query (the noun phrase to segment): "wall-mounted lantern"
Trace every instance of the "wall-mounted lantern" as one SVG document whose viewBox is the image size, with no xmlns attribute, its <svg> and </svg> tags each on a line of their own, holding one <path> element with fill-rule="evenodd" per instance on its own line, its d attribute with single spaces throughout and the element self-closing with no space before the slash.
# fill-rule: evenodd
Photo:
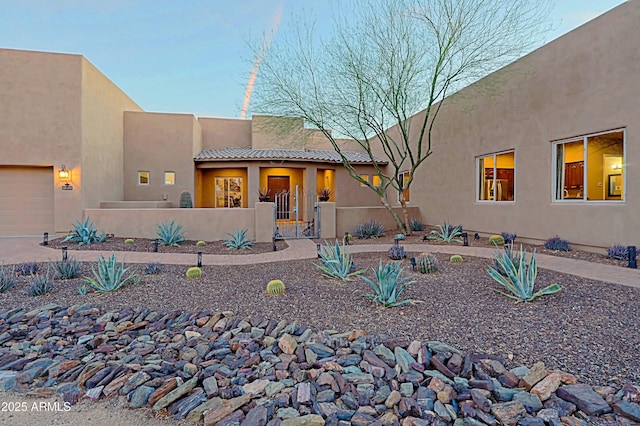
<svg viewBox="0 0 640 426">
<path fill-rule="evenodd" d="M 74 188 L 70 185 L 71 177 L 71 171 L 67 169 L 65 165 L 63 164 L 62 164 L 60 169 L 58 172 L 58 177 L 60 182 L 64 182 L 66 183 L 62 186 L 62 190 L 71 190 Z"/>
</svg>

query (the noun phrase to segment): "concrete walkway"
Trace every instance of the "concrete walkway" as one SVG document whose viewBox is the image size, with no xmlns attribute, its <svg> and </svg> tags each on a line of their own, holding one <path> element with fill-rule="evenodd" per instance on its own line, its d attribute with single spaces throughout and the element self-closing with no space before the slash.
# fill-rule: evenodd
<svg viewBox="0 0 640 426">
<path fill-rule="evenodd" d="M 536 259 L 540 268 L 561 272 L 594 280 L 640 288 L 640 269 L 633 269 L 541 254 L 537 254 Z M 237 255 L 203 255 L 203 265 L 234 265 L 268 263 L 273 262 L 317 258 L 316 245 L 312 240 L 302 239 L 298 240 L 287 240 L 288 248 L 278 251 L 259 254 Z M 5 237 L 0 239 L 0 265 L 57 260 L 61 259 L 61 251 L 38 245 L 43 241 L 39 238 L 15 238 Z M 143 263 L 158 262 L 164 264 L 195 265 L 197 256 L 190 254 L 135 252 L 117 252 L 118 260 L 125 259 L 127 263 Z M 490 248 L 419 244 L 418 244 L 405 244 L 406 252 L 435 252 L 485 258 L 493 258 L 494 249 Z M 69 255 L 81 261 L 95 261 L 101 254 L 108 258 L 112 252 L 70 250 Z M 377 252 L 386 252 L 389 247 L 383 244 L 361 244 L 350 246 L 351 253 Z"/>
</svg>

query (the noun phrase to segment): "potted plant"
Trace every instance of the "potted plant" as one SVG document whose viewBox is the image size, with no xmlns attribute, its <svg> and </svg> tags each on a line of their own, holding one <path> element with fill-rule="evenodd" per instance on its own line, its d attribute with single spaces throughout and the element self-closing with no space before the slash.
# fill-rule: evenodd
<svg viewBox="0 0 640 426">
<path fill-rule="evenodd" d="M 328 201 L 333 193 L 333 192 L 330 188 L 326 187 L 325 187 L 321 189 L 320 189 L 317 194 L 319 198 L 319 201 L 324 202 Z"/>
<path fill-rule="evenodd" d="M 268 202 L 270 199 L 270 190 L 267 188 L 260 188 L 258 191 L 259 197 L 259 201 L 262 202 Z"/>
</svg>

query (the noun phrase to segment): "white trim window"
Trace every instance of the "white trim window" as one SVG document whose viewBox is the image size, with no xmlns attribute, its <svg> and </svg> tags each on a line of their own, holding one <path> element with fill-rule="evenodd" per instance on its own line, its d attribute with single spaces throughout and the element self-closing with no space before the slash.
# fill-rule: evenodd
<svg viewBox="0 0 640 426">
<path fill-rule="evenodd" d="M 552 201 L 557 202 L 583 202 L 587 201 L 612 202 L 623 202 L 626 197 L 626 178 L 625 167 L 626 137 L 624 128 L 611 131 L 596 133 L 574 138 L 557 141 L 552 143 Z"/>
<path fill-rule="evenodd" d="M 476 201 L 481 202 L 515 202 L 516 198 L 515 157 L 515 150 L 510 150 L 476 157 Z"/>
<path fill-rule="evenodd" d="M 146 186 L 149 185 L 150 179 L 150 172 L 148 171 L 138 171 L 137 175 L 138 177 L 138 185 L 142 185 Z"/>
<path fill-rule="evenodd" d="M 175 179 L 176 175 L 174 171 L 165 171 L 164 174 L 164 185 L 175 185 Z"/>
</svg>

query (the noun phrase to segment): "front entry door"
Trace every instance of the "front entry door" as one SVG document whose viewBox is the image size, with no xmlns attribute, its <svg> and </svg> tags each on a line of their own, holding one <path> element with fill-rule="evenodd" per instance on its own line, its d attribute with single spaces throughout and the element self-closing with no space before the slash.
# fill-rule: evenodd
<svg viewBox="0 0 640 426">
<path fill-rule="evenodd" d="M 270 201 L 276 202 L 276 219 L 288 220 L 290 216 L 290 210 L 289 206 L 290 196 L 290 180 L 289 176 L 268 176 L 268 186 L 270 197 Z"/>
</svg>

